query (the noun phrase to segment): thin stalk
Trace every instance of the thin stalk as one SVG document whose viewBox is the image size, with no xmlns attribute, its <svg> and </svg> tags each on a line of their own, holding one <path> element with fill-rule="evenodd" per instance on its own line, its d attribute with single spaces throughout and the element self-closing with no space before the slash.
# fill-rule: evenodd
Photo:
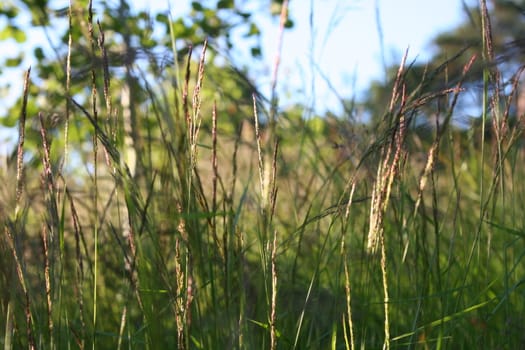
<svg viewBox="0 0 525 350">
<path fill-rule="evenodd" d="M 277 231 L 274 231 L 274 234 L 271 251 L 271 264 L 272 286 L 271 302 L 270 321 L 270 349 L 275 350 L 277 347 L 276 318 L 277 306 L 277 285 L 278 281 L 277 272 L 276 260 L 277 250 Z"/>
<path fill-rule="evenodd" d="M 71 63 L 72 41 L 72 33 L 73 29 L 72 22 L 72 4 L 71 0 L 70 0 L 68 6 L 68 43 L 67 47 L 66 68 L 66 96 L 70 96 L 71 82 Z M 63 167 L 67 163 L 68 159 L 69 149 L 69 125 L 71 109 L 71 103 L 69 99 L 66 99 L 65 123 L 64 128 L 64 156 L 59 167 L 59 173 L 62 173 Z"/>
<path fill-rule="evenodd" d="M 481 123 L 482 127 L 481 134 L 481 158 L 480 163 L 481 167 L 480 172 L 480 203 L 483 203 L 485 193 L 484 188 L 484 175 L 485 153 L 485 140 L 487 113 L 489 97 L 490 74 L 488 66 L 483 69 L 483 85 L 482 108 Z M 485 0 L 480 0 L 482 30 L 482 52 L 485 63 L 487 60 L 487 55 L 488 37 L 489 33 L 487 33 L 487 8 Z M 480 209 L 479 218 L 480 222 L 483 221 L 484 209 L 482 205 L 480 205 Z"/>
<path fill-rule="evenodd" d="M 277 92 L 276 90 L 278 77 L 278 73 L 280 64 L 282 49 L 282 45 L 285 26 L 288 19 L 288 0 L 284 0 L 281 6 L 279 33 L 277 40 L 277 48 L 274 60 L 274 64 L 271 85 L 271 96 L 270 125 L 270 132 L 274 135 L 275 127 L 275 122 L 277 111 L 278 102 L 277 101 Z"/>
<path fill-rule="evenodd" d="M 45 290 L 47 306 L 48 327 L 49 335 L 49 343 L 50 349 L 55 348 L 53 331 L 54 327 L 53 320 L 53 307 L 51 291 L 50 270 L 49 250 L 48 243 L 48 234 L 46 226 L 43 226 L 42 231 L 42 238 L 44 258 L 44 268 L 45 286 Z"/>
<path fill-rule="evenodd" d="M 96 76 L 95 67 L 93 66 L 91 73 L 91 82 L 92 86 L 91 99 L 94 126 L 93 147 L 93 163 L 94 167 L 93 184 L 93 204 L 94 208 L 98 208 L 98 124 L 97 95 Z M 95 216 L 94 221 L 93 235 L 94 241 L 94 249 L 93 294 L 93 312 L 92 321 L 93 325 L 92 340 L 92 346 L 93 350 L 97 348 L 96 344 L 97 314 L 97 306 L 98 291 L 97 287 L 98 281 L 98 258 L 99 230 L 97 218 Z M 91 50 L 94 57 L 95 51 L 95 40 L 93 24 L 93 15 L 92 0 L 90 0 L 88 6 L 88 24 L 89 38 L 91 45 Z M 95 210 L 93 215 L 97 216 L 97 210 Z"/>
<path fill-rule="evenodd" d="M 345 341 L 347 349 L 355 350 L 355 335 L 354 330 L 352 310 L 351 303 L 352 300 L 351 295 L 351 286 L 346 245 L 344 232 L 347 230 L 343 230 L 341 236 L 341 253 L 343 257 L 344 266 L 345 282 L 344 282 L 346 302 L 346 317 L 349 319 L 345 323 L 345 315 L 343 315 L 343 328 L 345 337 Z M 355 189 L 355 181 L 352 181 L 348 203 L 347 203 L 344 217 L 345 227 L 346 227 L 349 221 L 350 213 L 350 209 L 352 205 L 353 201 L 353 197 Z M 350 340 L 348 342 L 347 329 L 348 328 Z"/>
<path fill-rule="evenodd" d="M 19 133 L 17 155 L 17 162 L 16 195 L 15 218 L 17 218 L 20 210 L 20 202 L 22 194 L 23 188 L 24 167 L 23 164 L 24 151 L 25 133 L 25 127 L 27 115 L 27 103 L 29 92 L 29 82 L 31 67 L 29 67 L 25 75 L 24 79 L 23 96 L 22 107 L 19 124 Z"/>
</svg>

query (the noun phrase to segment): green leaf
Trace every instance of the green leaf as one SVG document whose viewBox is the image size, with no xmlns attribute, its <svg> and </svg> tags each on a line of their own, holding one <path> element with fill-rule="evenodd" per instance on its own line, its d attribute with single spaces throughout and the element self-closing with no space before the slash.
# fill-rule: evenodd
<svg viewBox="0 0 525 350">
<path fill-rule="evenodd" d="M 258 46 L 254 47 L 251 48 L 251 53 L 253 57 L 261 57 L 262 53 L 261 48 Z"/>
<path fill-rule="evenodd" d="M 198 11 L 200 12 L 204 10 L 204 8 L 199 2 L 195 1 L 194 0 L 191 4 L 193 10 Z"/>
<path fill-rule="evenodd" d="M 40 61 L 44 59 L 45 56 L 42 48 L 40 47 L 36 47 L 34 50 L 34 55 L 36 59 Z"/>
<path fill-rule="evenodd" d="M 5 127 L 9 127 L 10 128 L 15 126 L 18 120 L 19 113 L 7 113 L 6 115 L 1 118 L 0 119 L 0 124 Z"/>
<path fill-rule="evenodd" d="M 9 25 L 5 27 L 1 32 L 0 30 L 0 41 L 3 40 L 14 39 L 16 42 L 21 43 L 26 41 L 26 36 L 25 32 L 21 30 L 16 26 L 9 24 Z"/>
<path fill-rule="evenodd" d="M 220 0 L 217 4 L 217 9 L 229 9 L 234 8 L 234 1 L 232 0 Z"/>
<path fill-rule="evenodd" d="M 192 36 L 195 32 L 193 29 L 185 25 L 182 18 L 179 18 L 177 21 L 173 22 L 172 27 L 173 25 L 173 32 L 175 36 L 177 39 L 182 38 L 188 38 Z"/>
<path fill-rule="evenodd" d="M 142 48 L 153 48 L 156 46 L 157 42 L 153 39 L 150 37 L 141 37 L 140 39 L 140 43 Z"/>
<path fill-rule="evenodd" d="M 0 124 L 6 127 L 12 127 L 16 126 L 18 121 L 19 121 L 20 115 L 22 108 L 22 97 L 20 97 L 14 105 L 10 107 L 7 114 L 2 118 L 0 118 Z M 26 115 L 29 117 L 33 116 L 37 114 L 39 110 L 37 105 L 33 98 L 29 98 L 27 102 L 26 111 Z"/>
<path fill-rule="evenodd" d="M 139 17 L 137 18 L 147 21 L 151 20 L 150 19 L 150 14 L 148 12 L 142 11 L 140 12 L 139 13 L 137 17 Z"/>
<path fill-rule="evenodd" d="M 250 319 L 247 320 L 262 328 L 266 330 L 268 330 L 270 329 L 270 325 L 266 323 L 261 322 L 256 320 Z M 276 335 L 279 339 L 281 336 L 281 332 L 278 330 L 276 330 Z"/>
<path fill-rule="evenodd" d="M 35 0 L 28 6 L 30 10 L 31 14 L 31 24 L 35 26 L 46 26 L 50 24 L 49 18 L 49 11 L 47 11 L 48 5 L 48 0 Z"/>
<path fill-rule="evenodd" d="M 18 9 L 14 7 L 7 7 L 9 8 L 1 9 L 0 10 L 0 15 L 5 15 L 8 19 L 12 19 L 16 17 L 18 13 Z"/>
<path fill-rule="evenodd" d="M 236 11 L 236 14 L 243 18 L 244 20 L 248 20 L 251 16 L 252 14 L 248 12 L 244 12 Z"/>
<path fill-rule="evenodd" d="M 246 37 L 253 36 L 257 36 L 261 33 L 258 27 L 255 23 L 251 23 L 249 31 L 246 35 Z"/>
<path fill-rule="evenodd" d="M 160 14 L 160 13 L 156 15 L 156 21 L 164 24 L 168 24 L 169 22 L 169 17 L 164 14 Z"/>
<path fill-rule="evenodd" d="M 13 58 L 7 58 L 5 62 L 5 65 L 8 67 L 17 67 L 21 64 L 23 57 L 23 55 L 22 54 L 17 57 Z"/>
</svg>

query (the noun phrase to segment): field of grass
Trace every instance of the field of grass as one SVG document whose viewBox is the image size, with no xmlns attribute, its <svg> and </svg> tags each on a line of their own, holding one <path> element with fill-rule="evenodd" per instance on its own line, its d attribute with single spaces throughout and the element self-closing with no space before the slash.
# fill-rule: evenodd
<svg viewBox="0 0 525 350">
<path fill-rule="evenodd" d="M 244 121 L 233 123 L 219 100 L 204 98 L 200 91 L 207 82 L 205 48 L 180 72 L 187 72 L 180 87 L 162 83 L 146 92 L 148 109 L 133 105 L 133 99 L 111 96 L 108 83 L 119 85 L 103 69 L 95 70 L 85 88 L 95 90 L 93 100 L 81 103 L 66 93 L 61 104 L 67 116 L 59 128 L 49 128 L 45 114 L 27 115 L 25 104 L 20 111 L 18 151 L 0 167 L 0 217 L 3 233 L 0 243 L 1 339 L 4 348 L 189 349 L 377 349 L 381 348 L 516 349 L 525 347 L 525 178 L 522 116 L 509 118 L 515 89 L 505 94 L 487 77 L 483 122 L 467 131 L 453 124 L 457 97 L 464 93 L 461 76 L 447 91 L 404 91 L 404 63 L 393 80 L 392 99 L 380 121 L 363 125 L 341 118 L 303 120 L 286 111 L 264 113 L 265 105 L 255 97 Z M 413 127 L 423 108 L 439 100 L 444 106 L 438 120 L 423 128 Z M 40 144 L 26 151 L 26 130 L 40 133 Z M 486 74 L 494 77 L 497 67 L 487 66 Z M 25 95 L 29 99 L 30 75 L 28 71 Z"/>
</svg>

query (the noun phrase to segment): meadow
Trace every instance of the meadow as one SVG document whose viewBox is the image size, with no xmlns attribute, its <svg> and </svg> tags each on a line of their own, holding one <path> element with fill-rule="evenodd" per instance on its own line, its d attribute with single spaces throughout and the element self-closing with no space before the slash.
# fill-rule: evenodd
<svg viewBox="0 0 525 350">
<path fill-rule="evenodd" d="M 4 229 L 0 245 L 1 339 L 4 348 L 61 349 L 376 349 L 380 348 L 455 349 L 517 349 L 525 347 L 525 239 L 525 151 L 523 143 L 523 115 L 514 116 L 521 69 L 502 87 L 497 65 L 483 65 L 484 87 L 480 120 L 467 128 L 454 125 L 458 99 L 472 88 L 465 82 L 474 59 L 446 87 L 432 91 L 425 90 L 426 79 L 409 91 L 406 79 L 411 66 L 403 61 L 392 79 L 392 88 L 383 115 L 363 124 L 346 117 L 301 118 L 301 105 L 285 111 L 254 93 L 243 106 L 233 104 L 221 91 L 210 93 L 215 72 L 207 73 L 207 43 L 200 45 L 165 77 L 158 77 L 158 86 L 136 85 L 112 76 L 101 40 L 96 47 L 103 64 L 93 64 L 83 83 L 89 97 L 83 100 L 71 93 L 67 82 L 58 104 L 64 117 L 55 124 L 51 114 L 27 108 L 33 97 L 30 69 L 26 74 L 23 102 L 19 109 L 17 150 L 0 166 L 0 220 Z M 440 106 L 438 117 L 420 126 L 426 107 Z M 131 89 L 139 88 L 145 101 L 136 106 Z M 231 118 L 232 110 L 245 116 L 239 120 Z M 490 36 L 483 33 L 489 51 Z M 75 67 L 68 66 L 67 81 Z"/>
</svg>

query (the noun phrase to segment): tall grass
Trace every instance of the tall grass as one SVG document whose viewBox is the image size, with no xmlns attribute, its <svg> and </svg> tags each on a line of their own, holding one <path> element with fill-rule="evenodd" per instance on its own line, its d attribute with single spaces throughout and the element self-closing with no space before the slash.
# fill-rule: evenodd
<svg viewBox="0 0 525 350">
<path fill-rule="evenodd" d="M 302 120 L 270 105 L 274 117 L 266 124 L 261 116 L 262 101 L 252 100 L 251 115 L 232 129 L 226 113 L 218 107 L 221 101 L 203 99 L 203 90 L 207 88 L 206 42 L 196 59 L 190 49 L 185 68 L 171 71 L 178 84 L 140 85 L 148 103 L 136 106 L 131 73 L 120 80 L 110 76 L 101 26 L 89 28 L 93 53 L 103 57 L 104 67 L 93 66 L 90 83 L 91 99 L 82 104 L 67 90 L 62 102 L 67 115 L 64 129 L 52 137 L 43 112 L 39 114 L 39 163 L 29 162 L 24 155 L 28 115 L 25 102 L 20 113 L 18 150 L 0 172 L 3 181 L 1 215 L 4 234 L 0 242 L 3 348 L 145 348 L 212 349 L 499 348 L 522 348 L 525 343 L 523 322 L 525 265 L 523 160 L 522 116 L 511 116 L 521 71 L 515 75 L 510 93 L 504 95 L 496 65 L 486 64 L 484 123 L 466 132 L 453 126 L 458 99 L 465 90 L 464 80 L 475 58 L 467 62 L 457 84 L 438 91 L 426 91 L 427 80 L 410 92 L 404 79 L 410 68 L 401 63 L 387 111 L 377 125 L 358 125 L 342 119 Z M 422 129 L 413 126 L 424 116 L 424 108 L 435 104 L 444 106 L 434 124 Z M 72 133 L 83 134 L 88 124 L 90 138 L 77 144 L 68 140 Z M 485 25 L 483 35 L 490 61 L 490 26 Z M 23 99 L 27 102 L 31 81 L 28 69 Z M 53 137 L 65 137 L 64 148 L 53 147 Z"/>
</svg>

